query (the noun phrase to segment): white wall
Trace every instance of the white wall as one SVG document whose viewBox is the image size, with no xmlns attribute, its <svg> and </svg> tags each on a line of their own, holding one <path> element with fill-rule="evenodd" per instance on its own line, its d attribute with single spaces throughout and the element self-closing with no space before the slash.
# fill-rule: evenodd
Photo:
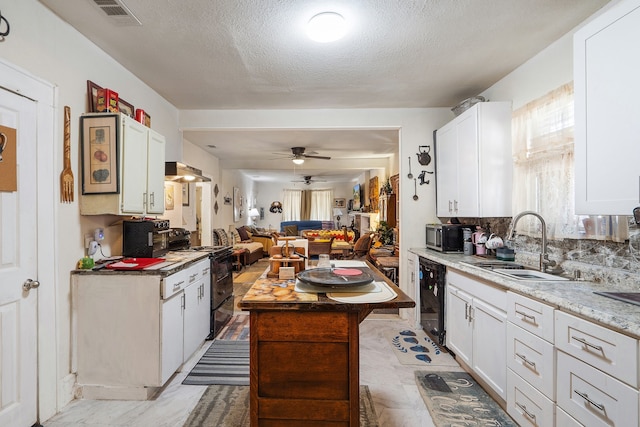
<svg viewBox="0 0 640 427">
<path fill-rule="evenodd" d="M 72 165 L 76 182 L 75 202 L 68 204 L 56 203 L 54 211 L 49 213 L 55 217 L 55 251 L 51 254 L 57 267 L 55 278 L 49 278 L 55 288 L 55 299 L 41 300 L 40 304 L 55 304 L 56 322 L 39 333 L 57 337 L 56 352 L 48 357 L 57 357 L 55 373 L 46 372 L 40 379 L 40 388 L 48 392 L 40 398 L 40 418 L 45 420 L 72 399 L 75 376 L 71 374 L 70 272 L 85 252 L 83 245 L 83 235 L 98 227 L 105 227 L 106 237 L 102 250 L 108 255 L 112 247 L 120 245 L 110 225 L 114 220 L 114 216 L 80 217 L 78 201 L 80 184 L 79 141 L 79 115 L 86 112 L 87 100 L 86 81 L 90 80 L 102 86 L 114 89 L 129 102 L 148 111 L 152 119 L 152 127 L 167 137 L 168 145 L 173 149 L 171 141 L 177 141 L 179 136 L 177 129 L 178 111 L 170 104 L 141 81 L 35 0 L 2 2 L 2 15 L 10 21 L 11 32 L 0 45 L 0 57 L 57 87 L 56 120 L 59 129 L 55 136 L 55 156 L 49 160 L 55 165 L 55 176 L 50 177 L 59 192 L 59 174 L 62 169 L 62 140 L 63 106 L 70 105 L 72 118 L 71 129 L 71 148 Z"/>
</svg>

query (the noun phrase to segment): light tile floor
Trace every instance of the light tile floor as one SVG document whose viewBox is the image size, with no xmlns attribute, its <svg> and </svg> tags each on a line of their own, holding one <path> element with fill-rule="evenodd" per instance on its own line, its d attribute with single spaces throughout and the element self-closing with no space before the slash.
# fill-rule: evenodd
<svg viewBox="0 0 640 427">
<path fill-rule="evenodd" d="M 379 315 L 373 314 L 363 321 L 360 326 L 360 383 L 369 386 L 373 399 L 380 427 L 430 427 L 434 425 L 419 392 L 414 377 L 414 370 L 426 368 L 400 364 L 385 336 L 388 331 L 396 331 L 410 328 L 409 323 L 393 315 Z M 148 401 L 111 401 L 77 400 L 70 403 L 58 414 L 43 423 L 45 427 L 91 426 L 98 427 L 131 427 L 161 426 L 174 427 L 182 426 L 193 408 L 205 390 L 203 386 L 182 385 L 181 383 L 191 369 L 195 365 L 211 342 L 207 341 L 201 348 L 185 365 L 182 371 L 177 374 L 155 399 Z"/>
</svg>

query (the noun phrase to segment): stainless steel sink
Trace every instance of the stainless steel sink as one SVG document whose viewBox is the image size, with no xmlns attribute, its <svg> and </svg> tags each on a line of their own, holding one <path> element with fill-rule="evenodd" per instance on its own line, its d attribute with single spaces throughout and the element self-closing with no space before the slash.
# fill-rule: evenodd
<svg viewBox="0 0 640 427">
<path fill-rule="evenodd" d="M 493 269 L 492 271 L 509 277 L 517 280 L 528 281 L 565 281 L 570 279 L 559 276 L 535 270 L 529 270 L 525 269 L 521 270 L 505 269 Z"/>
<path fill-rule="evenodd" d="M 462 263 L 498 273 L 509 277 L 516 280 L 525 281 L 565 281 L 570 279 L 563 277 L 547 273 L 532 269 L 521 264 L 509 261 L 491 260 L 476 260 L 474 261 L 462 261 Z"/>
</svg>

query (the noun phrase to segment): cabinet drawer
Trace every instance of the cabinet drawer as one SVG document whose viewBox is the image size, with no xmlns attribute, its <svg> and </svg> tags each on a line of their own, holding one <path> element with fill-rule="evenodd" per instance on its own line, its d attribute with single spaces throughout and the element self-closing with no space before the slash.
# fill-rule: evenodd
<svg viewBox="0 0 640 427">
<path fill-rule="evenodd" d="M 548 305 L 512 292 L 507 292 L 507 316 L 509 321 L 514 324 L 551 343 L 554 343 L 554 308 Z"/>
<path fill-rule="evenodd" d="M 521 426 L 528 426 L 545 427 L 554 425 L 554 419 L 555 405 L 553 401 L 549 399 L 512 371 L 508 369 L 507 378 L 507 413 Z"/>
<path fill-rule="evenodd" d="M 555 364 L 554 349 L 553 345 L 509 322 L 507 324 L 507 366 L 551 400 L 555 400 Z"/>
<path fill-rule="evenodd" d="M 557 348 L 593 366 L 634 387 L 638 387 L 638 344 L 637 340 L 606 328 L 560 311 L 556 311 L 555 328 L 555 340 Z"/>
<path fill-rule="evenodd" d="M 602 372 L 558 350 L 557 359 L 557 404 L 578 421 L 587 426 L 636 426 L 638 422 L 638 391 Z"/>
<path fill-rule="evenodd" d="M 555 425 L 558 427 L 582 427 L 584 426 L 569 415 L 563 410 L 559 407 L 556 406 L 556 421 Z"/>
<path fill-rule="evenodd" d="M 505 312 L 507 307 L 506 292 L 505 290 L 491 285 L 479 279 L 466 276 L 450 269 L 447 269 L 447 282 L 470 294 L 475 298 L 478 298 Z"/>
</svg>

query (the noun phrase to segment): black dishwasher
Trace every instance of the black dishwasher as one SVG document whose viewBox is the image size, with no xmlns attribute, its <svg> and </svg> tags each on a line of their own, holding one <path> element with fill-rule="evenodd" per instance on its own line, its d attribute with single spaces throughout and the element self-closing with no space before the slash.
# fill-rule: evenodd
<svg viewBox="0 0 640 427">
<path fill-rule="evenodd" d="M 420 322 L 424 330 L 430 337 L 435 342 L 440 345 L 444 345 L 445 339 L 445 325 L 444 321 L 445 309 L 445 279 L 446 267 L 443 265 L 425 258 L 419 256 L 420 309 Z"/>
</svg>

